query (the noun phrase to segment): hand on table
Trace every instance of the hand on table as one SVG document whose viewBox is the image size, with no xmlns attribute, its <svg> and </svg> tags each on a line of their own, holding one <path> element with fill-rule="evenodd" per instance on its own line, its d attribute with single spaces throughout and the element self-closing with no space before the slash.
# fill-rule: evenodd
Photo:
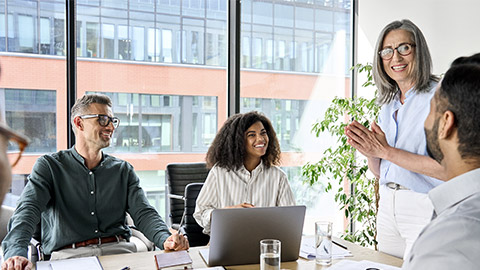
<svg viewBox="0 0 480 270">
<path fill-rule="evenodd" d="M 167 238 L 164 243 L 164 250 L 171 251 L 188 250 L 189 248 L 189 243 L 187 238 L 183 235 L 178 233 L 178 231 L 172 230 L 172 235 Z"/>
<path fill-rule="evenodd" d="M 254 206 L 253 204 L 247 203 L 244 203 L 240 204 L 227 207 L 225 208 L 253 208 Z"/>
<path fill-rule="evenodd" d="M 2 263 L 1 269 L 4 270 L 29 270 L 33 269 L 33 265 L 31 261 L 30 261 L 26 258 L 22 256 L 14 256 L 7 259 L 7 260 Z"/>
</svg>

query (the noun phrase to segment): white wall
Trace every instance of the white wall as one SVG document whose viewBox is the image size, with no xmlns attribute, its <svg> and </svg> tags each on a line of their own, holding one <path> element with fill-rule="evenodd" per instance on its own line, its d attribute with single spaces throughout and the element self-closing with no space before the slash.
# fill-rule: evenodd
<svg viewBox="0 0 480 270">
<path fill-rule="evenodd" d="M 401 1 L 385 0 L 358 0 L 358 38 L 357 63 L 373 62 L 373 51 L 378 35 L 383 27 L 394 20 L 409 19 L 420 28 L 425 36 L 432 55 L 433 65 L 433 72 L 438 75 L 445 72 L 453 60 L 460 56 L 466 56 L 480 52 L 480 1 L 476 0 L 405 0 Z"/>
</svg>

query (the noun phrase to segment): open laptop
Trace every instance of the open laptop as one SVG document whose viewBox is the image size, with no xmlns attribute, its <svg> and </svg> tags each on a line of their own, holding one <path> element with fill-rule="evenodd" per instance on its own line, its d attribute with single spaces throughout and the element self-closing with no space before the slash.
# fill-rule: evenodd
<svg viewBox="0 0 480 270">
<path fill-rule="evenodd" d="M 293 261 L 298 259 L 303 227 L 306 208 L 305 206 L 287 206 L 285 207 L 263 207 L 247 208 L 217 209 L 212 212 L 210 243 L 209 249 L 203 249 L 199 251 L 208 266 L 251 264 L 259 264 L 260 260 L 260 240 L 265 239 L 277 239 L 281 241 L 281 261 Z"/>
</svg>

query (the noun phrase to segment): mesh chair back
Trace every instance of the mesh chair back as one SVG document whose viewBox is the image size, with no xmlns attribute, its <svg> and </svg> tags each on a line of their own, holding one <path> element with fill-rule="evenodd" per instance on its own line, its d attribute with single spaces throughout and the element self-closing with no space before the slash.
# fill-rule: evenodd
<svg viewBox="0 0 480 270">
<path fill-rule="evenodd" d="M 166 177 L 168 188 L 168 193 L 184 197 L 185 187 L 191 183 L 204 183 L 209 171 L 206 167 L 206 162 L 200 162 L 198 163 L 172 163 L 167 165 L 166 170 Z M 169 209 L 169 218 L 170 224 L 173 228 L 178 229 L 184 212 L 184 202 L 181 200 L 170 198 L 168 199 Z"/>
</svg>

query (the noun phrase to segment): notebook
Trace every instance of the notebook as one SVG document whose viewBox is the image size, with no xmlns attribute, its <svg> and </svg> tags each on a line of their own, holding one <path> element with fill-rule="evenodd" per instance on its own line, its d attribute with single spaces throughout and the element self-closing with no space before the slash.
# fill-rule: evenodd
<svg viewBox="0 0 480 270">
<path fill-rule="evenodd" d="M 39 270 L 65 270 L 63 269 L 75 270 L 79 269 L 104 270 L 100 263 L 97 257 L 92 256 L 90 257 L 77 258 L 60 260 L 48 261 L 38 261 L 36 264 L 36 269 Z"/>
<path fill-rule="evenodd" d="M 184 251 L 174 251 L 166 252 L 154 255 L 155 262 L 157 267 L 157 269 L 162 269 L 169 268 L 177 266 L 191 266 L 188 268 L 191 268 L 192 260 L 187 251 L 183 250 Z M 183 269 L 185 268 L 184 267 L 178 267 L 176 268 Z"/>
<path fill-rule="evenodd" d="M 209 248 L 200 250 L 200 254 L 208 266 L 250 264 L 259 264 L 260 260 L 260 240 L 265 239 L 277 239 L 281 241 L 281 261 L 294 261 L 298 259 L 303 227 L 306 208 L 305 206 L 287 206 L 285 207 L 263 207 L 247 208 L 217 209 L 212 212 L 210 243 Z"/>
</svg>

